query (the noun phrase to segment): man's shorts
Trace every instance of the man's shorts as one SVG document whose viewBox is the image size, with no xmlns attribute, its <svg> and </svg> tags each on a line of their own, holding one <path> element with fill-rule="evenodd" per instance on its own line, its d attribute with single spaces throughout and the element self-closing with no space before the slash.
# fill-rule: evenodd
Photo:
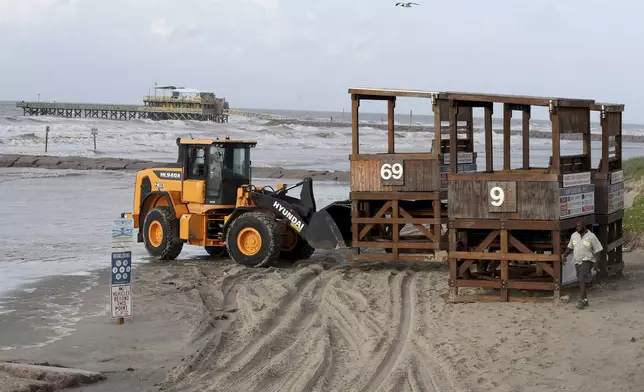
<svg viewBox="0 0 644 392">
<path fill-rule="evenodd" d="M 592 270 L 594 263 L 590 261 L 585 260 L 580 264 L 575 264 L 576 271 L 577 277 L 579 281 L 584 281 L 587 283 L 592 283 Z"/>
</svg>

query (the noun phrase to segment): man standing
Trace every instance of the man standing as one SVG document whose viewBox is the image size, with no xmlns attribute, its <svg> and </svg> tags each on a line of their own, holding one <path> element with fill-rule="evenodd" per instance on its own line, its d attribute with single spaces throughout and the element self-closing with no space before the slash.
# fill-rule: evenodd
<svg viewBox="0 0 644 392">
<path fill-rule="evenodd" d="M 578 220 L 576 224 L 576 231 L 572 234 L 566 250 L 561 256 L 562 263 L 566 265 L 567 257 L 572 251 L 573 255 L 573 260 L 580 285 L 580 298 L 577 304 L 577 308 L 582 309 L 590 305 L 589 304 L 586 293 L 587 284 L 590 284 L 592 280 L 592 270 L 598 270 L 596 255 L 603 250 L 601 243 L 595 235 L 585 227 L 583 220 Z"/>
</svg>

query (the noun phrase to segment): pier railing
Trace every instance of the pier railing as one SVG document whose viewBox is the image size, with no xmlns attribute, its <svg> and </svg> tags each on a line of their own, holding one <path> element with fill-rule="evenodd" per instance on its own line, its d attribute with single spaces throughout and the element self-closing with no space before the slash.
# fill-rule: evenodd
<svg viewBox="0 0 644 392">
<path fill-rule="evenodd" d="M 202 103 L 203 101 L 201 97 L 179 97 L 177 98 L 169 96 L 144 96 L 143 101 L 154 102 L 162 102 L 185 103 Z"/>
<path fill-rule="evenodd" d="M 169 107 L 165 106 L 159 107 L 149 106 L 147 107 L 139 107 L 138 110 L 144 112 L 148 112 L 171 113 L 176 113 L 197 114 L 202 114 L 202 108 L 189 108 Z"/>
<path fill-rule="evenodd" d="M 222 123 L 228 122 L 228 114 L 217 114 L 205 112 L 200 108 L 189 108 L 133 105 L 121 105 L 43 102 L 29 102 L 21 101 L 16 103 L 17 107 L 22 108 L 24 116 L 54 116 L 72 118 L 99 118 L 117 120 L 150 119 L 151 120 L 184 120 L 207 121 Z"/>
</svg>

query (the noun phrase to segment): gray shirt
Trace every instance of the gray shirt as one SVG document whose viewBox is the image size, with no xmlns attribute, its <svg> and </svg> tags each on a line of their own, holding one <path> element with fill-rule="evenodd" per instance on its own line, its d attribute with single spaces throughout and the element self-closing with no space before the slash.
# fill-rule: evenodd
<svg viewBox="0 0 644 392">
<path fill-rule="evenodd" d="M 571 236 L 568 246 L 573 252 L 573 262 L 576 264 L 580 264 L 584 261 L 588 261 L 595 262 L 595 255 L 603 250 L 603 248 L 597 237 L 589 230 L 587 230 L 582 237 L 576 230 Z"/>
</svg>

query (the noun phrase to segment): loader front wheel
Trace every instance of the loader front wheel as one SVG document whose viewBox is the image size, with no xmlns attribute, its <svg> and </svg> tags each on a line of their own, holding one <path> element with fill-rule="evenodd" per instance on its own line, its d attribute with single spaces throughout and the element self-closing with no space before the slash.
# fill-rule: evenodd
<svg viewBox="0 0 644 392">
<path fill-rule="evenodd" d="M 227 249 L 229 254 L 234 261 L 240 264 L 253 267 L 264 267 L 272 265 L 278 258 L 282 244 L 281 232 L 277 223 L 273 215 L 259 212 L 249 212 L 241 215 L 235 219 L 230 226 L 226 236 Z"/>
<path fill-rule="evenodd" d="M 143 234 L 145 246 L 150 255 L 155 259 L 160 260 L 174 260 L 180 253 L 184 244 L 178 237 L 178 223 L 171 209 L 165 206 L 154 208 L 148 212 L 145 218 L 143 228 Z"/>
</svg>

